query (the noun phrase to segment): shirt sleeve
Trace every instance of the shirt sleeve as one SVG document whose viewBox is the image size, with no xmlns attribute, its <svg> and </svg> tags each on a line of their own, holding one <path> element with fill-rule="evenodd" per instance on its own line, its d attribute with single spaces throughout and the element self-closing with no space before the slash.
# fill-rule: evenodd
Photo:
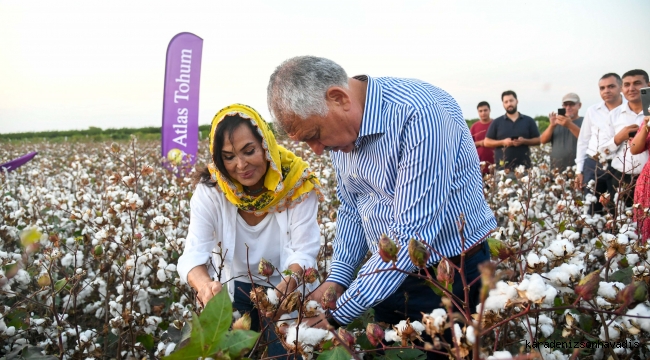
<svg viewBox="0 0 650 360">
<path fill-rule="evenodd" d="M 446 221 L 443 211 L 448 203 L 455 160 L 459 155 L 460 142 L 469 141 L 469 136 L 463 134 L 464 129 L 452 119 L 446 111 L 434 104 L 414 114 L 405 125 L 401 136 L 400 155 L 397 168 L 398 172 L 395 185 L 393 223 L 389 228 L 389 235 L 400 247 L 397 257 L 396 267 L 409 273 L 416 269 L 408 254 L 408 243 L 411 238 L 420 238 L 419 234 L 427 234 L 425 241 L 432 244 Z M 396 271 L 390 271 L 392 264 L 383 262 L 376 251 L 359 271 L 359 275 L 337 301 L 337 310 L 332 314 L 341 324 L 346 324 L 359 316 L 367 309 L 380 302 L 396 291 L 407 275 Z M 429 266 L 438 258 L 432 255 Z"/>
<path fill-rule="evenodd" d="M 588 111 L 584 118 L 580 127 L 580 131 L 577 142 L 576 155 L 575 162 L 577 166 L 577 173 L 582 173 L 584 166 L 585 157 L 587 156 L 587 151 L 592 134 L 591 131 L 591 122 L 590 111 Z"/>
<path fill-rule="evenodd" d="M 361 224 L 361 219 L 356 204 L 356 195 L 348 192 L 338 172 L 337 173 L 337 197 L 341 203 L 337 213 L 337 229 L 335 238 L 333 242 L 333 252 L 330 275 L 327 280 L 334 282 L 346 288 L 349 286 L 353 279 L 355 271 L 367 253 L 369 249 L 364 237 L 364 231 Z"/>
<path fill-rule="evenodd" d="M 292 264 L 298 264 L 303 268 L 316 267 L 316 260 L 320 247 L 320 229 L 317 221 L 318 201 L 318 197 L 312 190 L 303 202 L 291 209 L 289 229 L 290 235 L 290 242 L 284 251 L 289 252 L 282 269 L 286 269 Z"/>
<path fill-rule="evenodd" d="M 615 117 L 619 114 L 615 111 L 611 111 L 608 119 L 609 125 L 607 128 L 607 134 L 604 135 L 602 139 L 603 141 L 602 145 L 599 145 L 598 152 L 606 155 L 604 156 L 610 157 L 614 155 L 620 145 L 616 145 L 615 140 L 616 131 L 614 126 L 615 124 Z"/>
<path fill-rule="evenodd" d="M 220 218 L 215 212 L 219 211 L 211 200 L 209 191 L 217 191 L 199 183 L 190 201 L 190 222 L 186 239 L 183 253 L 178 260 L 177 270 L 183 283 L 187 283 L 187 275 L 194 267 L 207 264 L 210 259 L 212 253 L 217 247 L 217 241 L 215 237 L 215 226 L 219 226 Z M 218 263 L 214 265 L 218 268 Z"/>
<path fill-rule="evenodd" d="M 529 124 L 530 128 L 530 139 L 540 137 L 540 133 L 537 124 L 534 119 L 530 118 Z"/>
<path fill-rule="evenodd" d="M 496 118 L 490 125 L 486 133 L 486 138 L 488 138 L 494 140 L 500 140 L 498 139 L 497 138 L 497 127 L 496 122 L 497 124 Z"/>
</svg>

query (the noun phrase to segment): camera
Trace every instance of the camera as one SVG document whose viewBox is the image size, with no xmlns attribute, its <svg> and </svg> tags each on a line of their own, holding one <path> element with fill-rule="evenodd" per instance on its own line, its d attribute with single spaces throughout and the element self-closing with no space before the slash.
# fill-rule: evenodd
<svg viewBox="0 0 650 360">
<path fill-rule="evenodd" d="M 566 109 L 564 108 L 559 108 L 557 114 L 557 115 L 566 116 Z"/>
</svg>

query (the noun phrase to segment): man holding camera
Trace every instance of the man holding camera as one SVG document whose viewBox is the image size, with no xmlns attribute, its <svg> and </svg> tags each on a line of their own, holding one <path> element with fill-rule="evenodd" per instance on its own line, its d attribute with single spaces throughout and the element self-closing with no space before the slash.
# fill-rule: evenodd
<svg viewBox="0 0 650 360">
<path fill-rule="evenodd" d="M 558 113 L 552 112 L 549 116 L 549 125 L 539 138 L 542 144 L 551 142 L 552 146 L 551 155 L 551 167 L 560 169 L 562 171 L 575 164 L 577 141 L 582 123 L 583 118 L 578 116 L 581 105 L 580 99 L 578 95 L 574 93 L 568 93 L 562 99 L 562 108 L 558 109 Z"/>
<path fill-rule="evenodd" d="M 513 169 L 520 165 L 530 168 L 531 164 L 529 146 L 540 145 L 540 135 L 539 130 L 534 120 L 530 117 L 519 113 L 517 109 L 518 102 L 516 93 L 511 90 L 503 92 L 501 97 L 506 114 L 495 119 L 490 126 L 486 135 L 484 142 L 484 147 L 495 148 L 495 163 L 498 169 L 508 168 Z"/>
<path fill-rule="evenodd" d="M 611 124 L 610 131 L 610 139 L 600 148 L 601 152 L 612 156 L 611 171 L 613 178 L 614 187 L 619 194 L 619 199 L 623 199 L 627 207 L 633 206 L 634 188 L 637 177 L 641 172 L 648 159 L 648 151 L 633 156 L 630 150 L 629 140 L 633 139 L 643 122 L 644 117 L 640 92 L 641 88 L 650 86 L 647 72 L 639 69 L 627 71 L 622 77 L 622 92 L 628 104 L 623 104 L 612 111 L 609 118 Z"/>
</svg>

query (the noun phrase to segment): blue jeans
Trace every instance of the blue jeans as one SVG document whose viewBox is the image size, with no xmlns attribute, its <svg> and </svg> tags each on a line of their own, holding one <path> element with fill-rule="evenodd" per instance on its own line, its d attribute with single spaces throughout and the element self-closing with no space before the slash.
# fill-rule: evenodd
<svg viewBox="0 0 650 360">
<path fill-rule="evenodd" d="M 261 345 L 267 343 L 268 349 L 268 356 L 280 360 L 287 360 L 300 359 L 300 357 L 296 358 L 293 355 L 287 355 L 287 351 L 282 345 L 274 330 L 274 324 L 264 316 L 260 319 L 258 309 L 254 307 L 254 303 L 250 300 L 249 295 L 252 289 L 252 284 L 243 282 L 234 281 L 235 290 L 234 295 L 233 309 L 238 310 L 240 314 L 249 313 L 251 320 L 251 330 L 259 332 L 266 327 L 262 335 L 263 339 Z M 288 356 L 279 356 L 281 355 L 286 355 Z"/>
<path fill-rule="evenodd" d="M 399 288 L 390 296 L 374 307 L 375 313 L 375 321 L 395 325 L 408 317 L 411 321 L 422 321 L 422 313 L 429 313 L 438 308 L 443 308 L 440 297 L 427 285 L 425 281 L 414 276 L 408 276 Z M 489 246 L 485 240 L 482 245 L 482 249 L 469 258 L 465 258 L 465 274 L 467 283 L 471 283 L 475 279 L 480 277 L 479 264 L 490 259 Z M 479 302 L 479 293 L 481 286 L 480 280 L 470 287 L 469 300 L 470 311 L 474 313 Z M 453 285 L 453 294 L 464 300 L 465 298 L 462 280 L 460 274 L 456 270 Z M 429 352 L 427 359 L 446 359 L 449 357 Z M 447 330 L 444 337 L 451 344 L 451 332 Z M 431 338 L 423 332 L 423 338 L 431 343 Z M 434 277 L 433 271 L 428 272 Z"/>
</svg>

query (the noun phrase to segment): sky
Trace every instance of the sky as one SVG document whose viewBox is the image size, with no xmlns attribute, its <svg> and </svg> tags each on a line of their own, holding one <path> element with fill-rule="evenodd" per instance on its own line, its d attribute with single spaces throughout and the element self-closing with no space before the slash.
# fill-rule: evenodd
<svg viewBox="0 0 650 360">
<path fill-rule="evenodd" d="M 201 77 L 199 124 L 209 124 L 217 110 L 236 102 L 250 105 L 271 121 L 266 102 L 266 88 L 270 74 L 284 60 L 302 54 L 329 58 L 340 64 L 350 76 L 361 74 L 422 79 L 449 92 L 458 101 L 466 118 L 476 118 L 476 103 L 485 100 L 491 104 L 493 118 L 504 114 L 499 94 L 510 88 L 518 93 L 520 112 L 529 116 L 546 115 L 560 106 L 562 95 L 575 91 L 584 103 L 581 113 L 600 100 L 597 83 L 602 74 L 640 68 L 650 72 L 650 0 L 532 1 L 528 0 L 402 1 L 305 0 L 167 1 L 0 1 L 0 133 L 36 131 L 157 126 L 161 125 L 166 46 L 174 35 L 187 31 L 204 38 Z"/>
</svg>

